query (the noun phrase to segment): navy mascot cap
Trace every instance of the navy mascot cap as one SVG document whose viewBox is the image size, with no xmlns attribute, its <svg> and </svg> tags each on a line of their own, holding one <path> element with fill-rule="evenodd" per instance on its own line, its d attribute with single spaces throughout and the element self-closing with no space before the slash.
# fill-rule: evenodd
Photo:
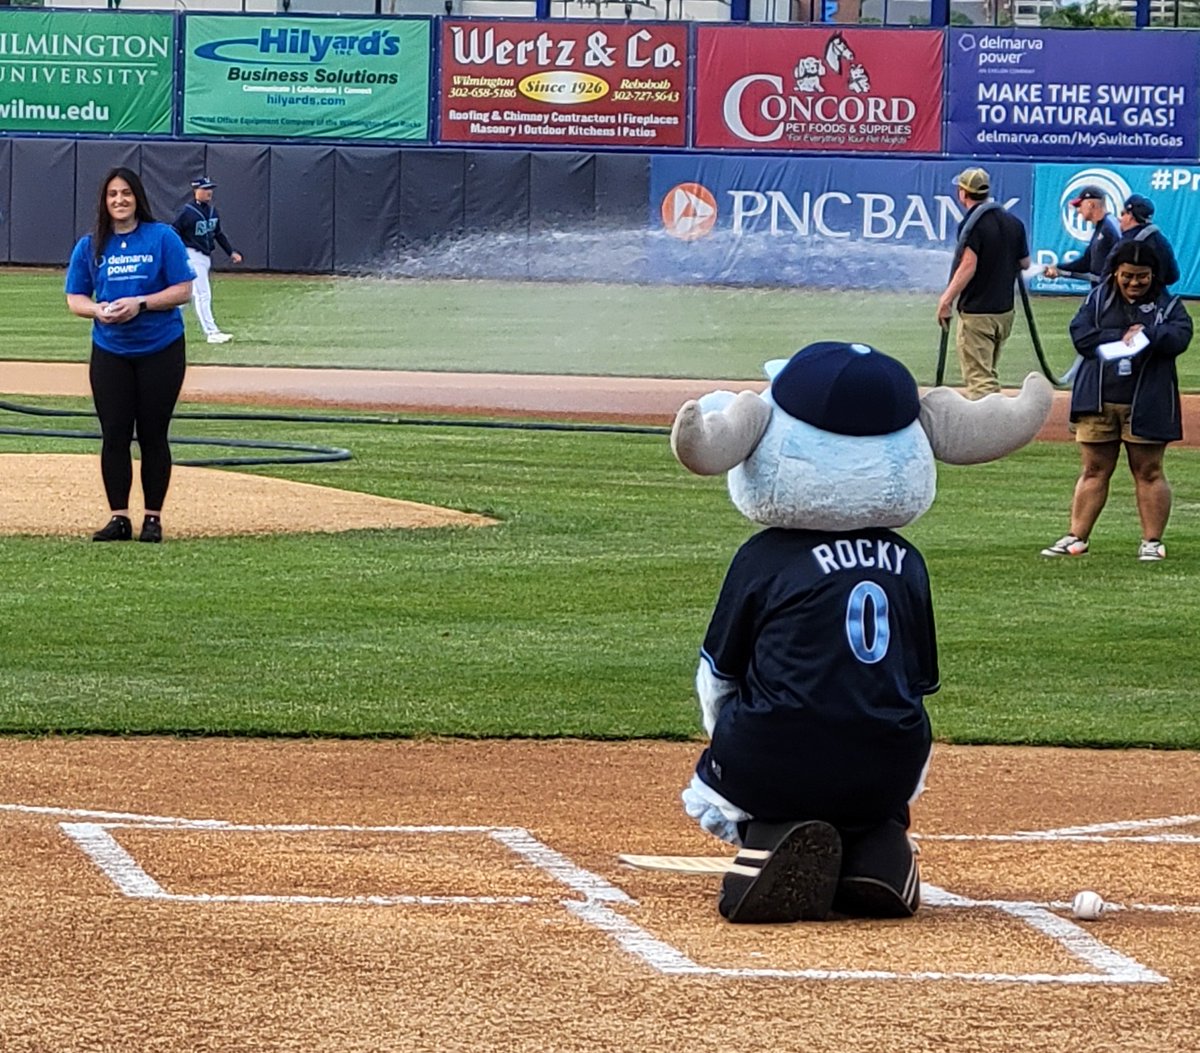
<svg viewBox="0 0 1200 1053">
<path fill-rule="evenodd" d="M 795 353 L 773 380 L 770 392 L 776 404 L 788 414 L 823 431 L 850 436 L 873 436 L 894 433 L 913 423 L 919 415 L 919 397 L 916 382 L 905 366 L 895 359 L 865 344 L 836 342 L 819 342 L 807 346 Z"/>
</svg>

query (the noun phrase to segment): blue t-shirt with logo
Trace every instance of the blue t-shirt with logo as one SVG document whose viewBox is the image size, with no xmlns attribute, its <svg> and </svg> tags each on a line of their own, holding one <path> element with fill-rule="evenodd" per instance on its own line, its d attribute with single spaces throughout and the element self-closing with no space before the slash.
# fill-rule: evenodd
<svg viewBox="0 0 1200 1053">
<path fill-rule="evenodd" d="M 171 225 L 155 222 L 142 222 L 131 232 L 111 235 L 98 267 L 95 262 L 92 234 L 82 237 L 73 250 L 66 277 L 65 293 L 91 295 L 99 303 L 126 297 L 148 296 L 169 287 L 195 278 L 182 241 Z M 93 326 L 93 341 L 98 347 L 115 354 L 129 356 L 145 355 L 162 350 L 184 334 L 184 325 L 180 308 L 167 311 L 143 311 L 128 322 L 109 324 L 96 320 Z"/>
</svg>

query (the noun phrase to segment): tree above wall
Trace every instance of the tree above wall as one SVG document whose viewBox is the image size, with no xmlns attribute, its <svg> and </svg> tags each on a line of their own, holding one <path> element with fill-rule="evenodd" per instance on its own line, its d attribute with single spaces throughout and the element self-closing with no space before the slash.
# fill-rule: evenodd
<svg viewBox="0 0 1200 1053">
<path fill-rule="evenodd" d="M 1130 27 L 1134 24 L 1132 17 L 1124 12 L 1119 7 L 1104 0 L 1088 0 L 1087 3 L 1063 5 L 1041 14 L 1041 26 L 1048 27 L 1083 28 L 1087 27 L 1104 28 Z"/>
</svg>

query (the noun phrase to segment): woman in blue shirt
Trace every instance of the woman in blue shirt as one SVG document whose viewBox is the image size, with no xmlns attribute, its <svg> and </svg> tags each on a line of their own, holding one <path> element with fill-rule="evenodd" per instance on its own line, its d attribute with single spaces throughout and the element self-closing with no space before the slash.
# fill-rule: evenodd
<svg viewBox="0 0 1200 1053">
<path fill-rule="evenodd" d="M 167 434 L 186 369 L 184 331 L 180 305 L 189 301 L 194 275 L 181 240 L 171 226 L 154 221 L 140 177 L 127 167 L 112 169 L 101 183 L 94 231 L 77 242 L 68 267 L 65 289 L 68 308 L 75 315 L 93 320 L 90 382 L 102 433 L 101 473 L 113 518 L 92 536 L 94 541 L 121 541 L 133 538 L 128 504 L 132 481 L 131 445 L 135 427 L 141 455 L 141 478 L 146 512 L 139 538 L 143 542 L 162 541 L 161 513 L 170 479 L 172 462 Z"/>
</svg>

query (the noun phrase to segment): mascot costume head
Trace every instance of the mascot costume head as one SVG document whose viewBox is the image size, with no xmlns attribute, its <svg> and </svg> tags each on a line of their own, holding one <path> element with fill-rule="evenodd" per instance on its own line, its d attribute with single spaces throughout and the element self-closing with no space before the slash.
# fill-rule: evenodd
<svg viewBox="0 0 1200 1053">
<path fill-rule="evenodd" d="M 696 684 L 705 731 L 712 737 L 682 798 L 687 811 L 705 830 L 741 848 L 717 903 L 723 916 L 735 922 L 781 922 L 845 915 L 910 916 L 919 904 L 919 880 L 907 809 L 922 788 L 933 742 L 923 698 L 939 688 L 932 604 L 924 561 L 914 546 L 894 531 L 927 512 L 936 494 L 936 461 L 967 465 L 999 459 L 1031 441 L 1049 414 L 1052 392 L 1046 380 L 1032 373 L 1014 398 L 995 394 L 974 402 L 943 386 L 922 395 L 903 364 L 864 343 L 820 342 L 765 367 L 771 383 L 765 393 L 717 391 L 679 409 L 671 434 L 672 450 L 686 469 L 703 476 L 727 473 L 730 498 L 744 517 L 764 528 L 741 547 L 728 571 L 702 647 Z"/>
</svg>

